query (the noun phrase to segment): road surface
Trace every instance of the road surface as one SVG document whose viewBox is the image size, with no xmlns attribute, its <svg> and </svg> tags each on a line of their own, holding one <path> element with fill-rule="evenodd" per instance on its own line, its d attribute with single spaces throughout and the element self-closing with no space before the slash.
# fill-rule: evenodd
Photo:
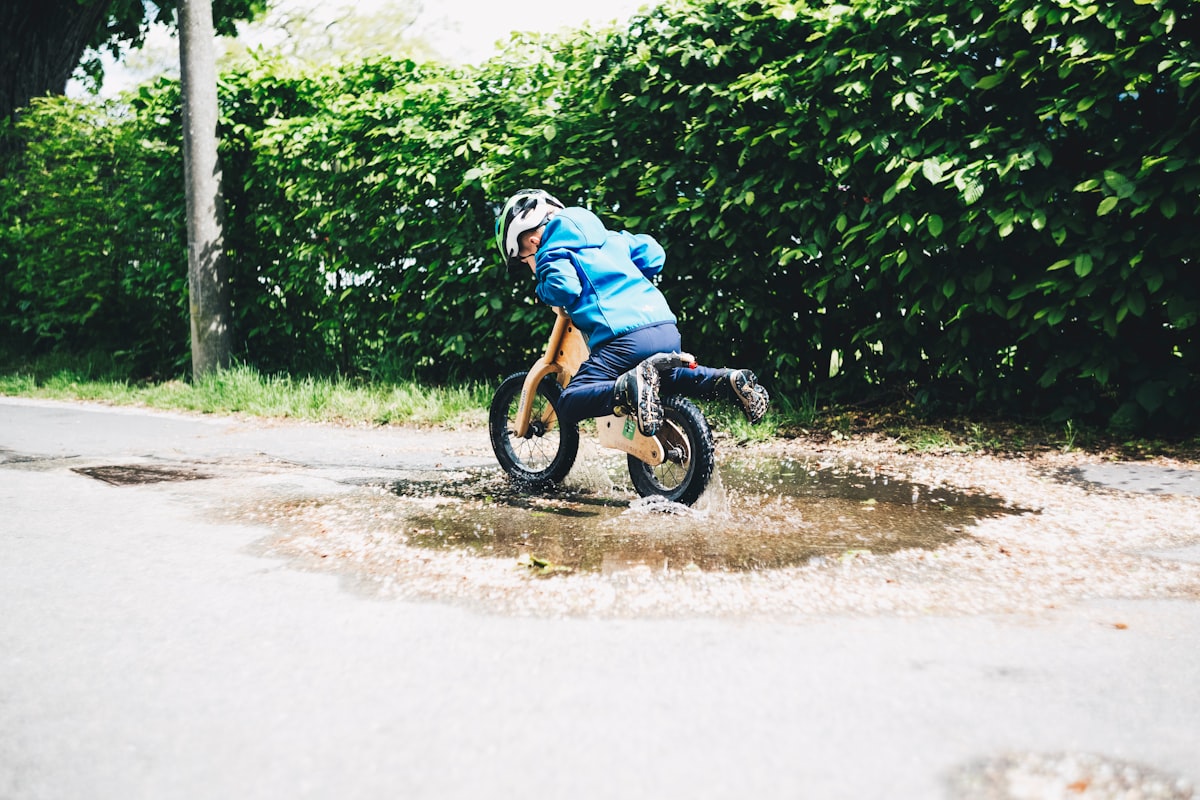
<svg viewBox="0 0 1200 800">
<path fill-rule="evenodd" d="M 258 554 L 264 528 L 225 521 L 216 511 L 231 498 L 269 501 L 393 469 L 449 470 L 492 463 L 484 431 L 453 434 L 278 424 L 0 398 L 0 798 L 705 798 L 1129 797 L 1105 786 L 1159 787 L 1167 796 L 1192 797 L 1200 775 L 1200 603 L 1180 600 L 1088 603 L 1029 616 L 824 618 L 811 620 L 599 619 L 507 616 L 479 608 L 371 597 L 336 578 Z M 115 486 L 74 470 L 128 464 L 199 464 L 210 479 Z M 1128 765 L 1126 778 L 1111 778 L 1114 765 Z"/>
</svg>

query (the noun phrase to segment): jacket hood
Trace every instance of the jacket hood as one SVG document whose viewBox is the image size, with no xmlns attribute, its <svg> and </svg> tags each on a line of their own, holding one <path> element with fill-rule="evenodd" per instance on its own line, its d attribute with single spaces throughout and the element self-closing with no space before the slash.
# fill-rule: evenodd
<svg viewBox="0 0 1200 800">
<path fill-rule="evenodd" d="M 556 247 L 579 248 L 589 248 L 600 247 L 605 243 L 608 232 L 599 218 L 591 212 L 583 208 L 573 207 L 562 210 L 548 222 L 544 240 L 553 238 Z"/>
</svg>

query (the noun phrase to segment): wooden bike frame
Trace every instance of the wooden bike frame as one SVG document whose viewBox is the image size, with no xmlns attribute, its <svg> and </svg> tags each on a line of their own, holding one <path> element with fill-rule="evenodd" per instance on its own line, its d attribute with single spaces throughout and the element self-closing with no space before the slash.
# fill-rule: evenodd
<svg viewBox="0 0 1200 800">
<path fill-rule="evenodd" d="M 590 352 L 585 339 L 562 309 L 555 308 L 557 317 L 551 332 L 545 352 L 532 366 L 524 380 L 513 436 L 524 437 L 528 432 L 532 415 L 532 402 L 539 384 L 549 375 L 556 374 L 560 386 L 566 387 Z M 666 459 L 667 447 L 686 446 L 686 437 L 671 424 L 667 422 L 655 437 L 647 437 L 638 430 L 633 418 L 611 415 L 597 419 L 598 438 L 602 446 L 624 451 L 652 466 L 661 465 Z M 541 420 L 548 425 L 554 421 L 555 410 L 548 405 Z"/>
</svg>

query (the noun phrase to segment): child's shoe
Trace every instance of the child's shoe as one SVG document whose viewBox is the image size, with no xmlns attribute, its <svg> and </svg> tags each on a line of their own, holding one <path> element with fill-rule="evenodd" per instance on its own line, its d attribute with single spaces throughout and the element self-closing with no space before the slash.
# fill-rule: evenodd
<svg viewBox="0 0 1200 800">
<path fill-rule="evenodd" d="M 662 424 L 663 416 L 663 409 L 659 395 L 660 380 L 658 371 L 648 359 L 620 376 L 616 382 L 613 401 L 614 413 L 619 416 L 634 416 L 639 430 L 644 436 L 654 436 Z"/>
<path fill-rule="evenodd" d="M 765 416 L 769 402 L 769 395 L 766 389 L 757 383 L 755 374 L 748 370 L 731 370 L 728 375 L 733 396 L 740 405 L 747 418 L 752 425 L 759 423 Z"/>
</svg>

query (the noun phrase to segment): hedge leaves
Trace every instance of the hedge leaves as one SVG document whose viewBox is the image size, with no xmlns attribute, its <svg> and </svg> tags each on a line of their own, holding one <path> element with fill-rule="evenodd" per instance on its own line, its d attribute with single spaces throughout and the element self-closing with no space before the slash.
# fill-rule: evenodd
<svg viewBox="0 0 1200 800">
<path fill-rule="evenodd" d="M 482 67 L 460 70 L 387 59 L 300 75 L 264 60 L 223 77 L 223 156 L 240 357 L 265 370 L 487 380 L 530 362 L 551 316 L 533 300 L 529 275 L 508 274 L 491 247 L 494 214 L 507 193 L 535 184 L 596 211 L 612 225 L 651 232 L 669 248 L 663 288 L 681 316 L 685 345 L 711 363 L 750 366 L 769 377 L 777 394 L 861 401 L 903 395 L 932 410 L 1102 420 L 1124 430 L 1196 428 L 1200 284 L 1194 271 L 1200 174 L 1196 8 L 1163 0 L 967 0 L 947 5 L 914 0 L 867 0 L 850 5 L 696 0 L 666 4 L 618 30 L 518 41 Z M 5 170 L 0 219 L 0 324 L 25 346 L 119 349 L 149 372 L 175 373 L 186 354 L 177 86 L 165 82 L 145 87 L 122 109 L 48 100 L 25 112 L 15 131 L 27 147 Z"/>
</svg>

